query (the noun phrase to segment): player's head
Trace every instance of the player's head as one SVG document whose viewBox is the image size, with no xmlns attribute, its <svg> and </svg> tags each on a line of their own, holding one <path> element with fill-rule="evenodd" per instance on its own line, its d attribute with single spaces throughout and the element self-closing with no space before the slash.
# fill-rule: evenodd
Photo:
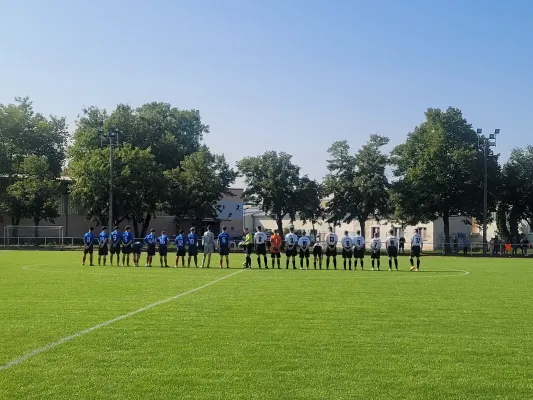
<svg viewBox="0 0 533 400">
<path fill-rule="evenodd" d="M 260 232 L 261 232 L 262 228 L 261 226 L 257 226 L 257 231 Z"/>
<path fill-rule="evenodd" d="M 275 233 L 276 235 L 280 233 L 279 232 L 276 228 L 274 231 L 274 235 Z"/>
<path fill-rule="evenodd" d="M 361 233 L 361 231 L 359 230 L 355 233 L 358 235 L 362 234 Z"/>
<path fill-rule="evenodd" d="M 210 232 L 211 230 L 211 226 L 207 226 L 207 231 Z M 225 228 L 226 227 L 223 227 L 223 231 Z"/>
<path fill-rule="evenodd" d="M 306 235 L 306 231 L 304 229 L 302 232 L 302 236 L 305 236 Z"/>
<path fill-rule="evenodd" d="M 180 230 L 179 233 L 181 235 L 183 235 L 184 231 L 182 230 Z"/>
<path fill-rule="evenodd" d="M 348 236 L 349 232 L 347 230 L 345 231 L 344 232 L 345 236 Z"/>
<path fill-rule="evenodd" d="M 294 228 L 292 225 L 289 229 L 290 233 L 294 233 Z"/>
<path fill-rule="evenodd" d="M 374 238 L 379 238 L 379 233 L 377 232 L 374 233 Z"/>
<path fill-rule="evenodd" d="M 328 229 L 331 234 L 333 231 L 333 227 L 330 226 Z"/>
<path fill-rule="evenodd" d="M 125 229 L 128 233 L 131 229 L 131 227 L 130 226 L 126 226 Z"/>
<path fill-rule="evenodd" d="M 94 229 L 95 228 L 91 226 L 89 229 L 89 230 L 91 233 Z"/>
<path fill-rule="evenodd" d="M 417 229 L 419 228 L 415 229 L 415 234 L 419 234 L 419 229 Z"/>
<path fill-rule="evenodd" d="M 152 234 L 156 232 L 155 229 L 151 229 L 150 231 Z"/>
<path fill-rule="evenodd" d="M 167 234 L 166 233 L 164 230 L 160 233 L 163 235 Z"/>
<path fill-rule="evenodd" d="M 223 232 L 226 232 L 227 227 L 225 226 L 222 227 Z"/>
<path fill-rule="evenodd" d="M 107 226 L 103 226 L 102 229 L 102 231 L 105 231 L 103 232 L 107 231 Z"/>
<path fill-rule="evenodd" d="M 245 234 L 248 234 L 249 230 L 246 226 L 244 229 Z"/>
<path fill-rule="evenodd" d="M 191 227 L 190 230 L 191 233 L 195 233 L 196 230 L 195 227 Z"/>
<path fill-rule="evenodd" d="M 394 230 L 392 229 L 389 231 L 390 235 L 393 235 L 394 234 Z"/>
<path fill-rule="evenodd" d="M 117 231 L 121 230 L 120 229 L 120 227 L 119 226 L 115 226 L 114 230 L 115 229 Z"/>
</svg>

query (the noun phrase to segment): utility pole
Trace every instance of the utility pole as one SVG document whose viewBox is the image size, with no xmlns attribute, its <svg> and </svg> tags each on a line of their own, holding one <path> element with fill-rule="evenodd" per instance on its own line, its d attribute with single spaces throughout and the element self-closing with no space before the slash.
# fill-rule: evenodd
<svg viewBox="0 0 533 400">
<path fill-rule="evenodd" d="M 496 136 L 500 133 L 500 129 L 495 129 L 494 133 L 491 134 L 487 137 L 482 135 L 482 129 L 477 129 L 478 139 L 478 144 L 483 144 L 483 153 L 484 173 L 483 196 L 483 255 L 487 256 L 488 245 L 487 236 L 488 203 L 488 170 L 487 166 L 488 162 L 488 157 L 490 153 L 490 147 L 496 147 Z"/>
<path fill-rule="evenodd" d="M 118 146 L 119 142 L 119 129 L 115 128 L 111 130 L 104 133 L 103 129 L 98 129 L 101 136 L 101 140 L 102 146 L 106 140 L 109 147 L 109 163 L 110 167 L 109 174 L 109 207 L 108 205 L 109 213 L 109 223 L 108 228 L 110 232 L 114 229 L 113 224 L 114 219 L 113 218 L 113 146 Z"/>
</svg>

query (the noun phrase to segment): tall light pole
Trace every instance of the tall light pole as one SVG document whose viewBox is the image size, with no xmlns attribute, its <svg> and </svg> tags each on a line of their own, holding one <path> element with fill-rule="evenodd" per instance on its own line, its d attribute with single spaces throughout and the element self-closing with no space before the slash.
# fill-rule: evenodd
<svg viewBox="0 0 533 400">
<path fill-rule="evenodd" d="M 496 142 L 497 136 L 500 132 L 500 129 L 495 129 L 494 133 L 490 134 L 488 137 L 482 135 L 482 129 L 477 129 L 478 139 L 479 144 L 483 145 L 484 176 L 483 193 L 483 255 L 486 256 L 487 254 L 487 234 L 488 200 L 488 171 L 487 164 L 488 156 L 490 152 L 490 147 L 496 147 Z"/>
<path fill-rule="evenodd" d="M 109 223 L 108 228 L 110 232 L 113 228 L 113 170 L 113 146 L 118 146 L 119 134 L 119 129 L 115 128 L 104 133 L 103 129 L 99 129 L 101 140 L 102 146 L 106 140 L 109 147 L 109 163 L 110 167 L 109 174 L 109 207 L 108 205 L 109 213 Z"/>
</svg>

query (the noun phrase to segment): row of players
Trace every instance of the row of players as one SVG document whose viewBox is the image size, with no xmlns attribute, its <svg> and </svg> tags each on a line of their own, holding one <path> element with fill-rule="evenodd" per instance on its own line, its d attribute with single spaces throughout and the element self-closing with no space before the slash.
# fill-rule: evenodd
<svg viewBox="0 0 533 400">
<path fill-rule="evenodd" d="M 267 241 L 270 245 L 269 250 L 271 256 L 272 268 L 281 268 L 281 252 L 284 245 L 286 257 L 286 270 L 292 258 L 292 269 L 296 269 L 296 256 L 299 249 L 300 269 L 304 269 L 304 259 L 307 270 L 309 266 L 311 241 L 304 231 L 302 236 L 297 237 L 292 226 L 284 241 L 277 231 L 268 239 L 266 234 L 259 225 L 254 236 L 245 228 L 243 241 L 238 244 L 244 248 L 246 255 L 245 268 L 252 268 L 251 257 L 255 249 L 258 267 L 261 268 L 261 257 L 263 257 L 265 268 L 268 269 L 267 252 Z M 117 267 L 120 262 L 120 253 L 123 252 L 122 265 L 130 265 L 130 254 L 133 254 L 133 264 L 138 267 L 142 248 L 146 243 L 147 249 L 146 267 L 151 267 L 157 245 L 161 267 L 168 267 L 167 257 L 170 240 L 164 231 L 156 238 L 154 228 L 142 241 L 134 241 L 129 225 L 123 234 L 118 227 L 109 235 L 105 225 L 98 237 L 98 265 L 106 265 L 106 260 L 109 250 L 111 254 L 111 265 L 113 265 L 113 255 L 117 256 Z M 216 241 L 210 226 L 202 237 L 203 250 L 202 269 L 207 261 L 207 268 L 210 267 L 211 257 L 217 243 L 220 257 L 219 267 L 223 268 L 223 259 L 226 258 L 226 268 L 229 268 L 229 251 L 231 239 L 224 226 Z M 356 269 L 359 260 L 363 270 L 366 242 L 359 230 L 353 239 L 346 230 L 340 241 L 345 269 L 352 269 L 352 255 L 354 259 L 354 269 Z M 188 268 L 193 260 L 195 267 L 198 267 L 198 239 L 194 226 L 186 237 L 181 230 L 175 239 L 176 251 L 175 268 L 179 265 L 180 257 L 184 268 L 185 266 L 186 247 L 188 251 Z M 329 269 L 331 258 L 335 270 L 337 267 L 337 250 L 338 236 L 333 232 L 333 228 L 329 226 L 329 231 L 325 237 L 326 269 Z M 392 264 L 398 271 L 398 251 L 399 239 L 391 231 L 385 242 L 389 261 L 389 270 L 392 270 Z M 423 241 L 417 229 L 411 240 L 411 271 L 418 271 L 420 267 L 420 258 Z M 376 233 L 370 242 L 372 270 L 376 267 L 379 271 L 382 242 Z M 82 264 L 85 265 L 86 257 L 89 253 L 91 267 L 93 263 L 93 247 L 95 238 L 92 226 L 83 239 L 85 244 Z M 315 242 L 313 247 L 314 269 L 322 269 L 323 251 L 321 242 Z M 413 262 L 416 257 L 416 268 Z"/>
</svg>

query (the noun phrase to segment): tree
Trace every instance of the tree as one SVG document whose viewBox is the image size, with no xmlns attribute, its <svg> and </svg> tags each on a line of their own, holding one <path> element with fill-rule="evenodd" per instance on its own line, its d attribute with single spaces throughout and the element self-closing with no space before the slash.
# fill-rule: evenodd
<svg viewBox="0 0 533 400">
<path fill-rule="evenodd" d="M 44 220 L 54 223 L 54 219 L 58 217 L 59 199 L 61 194 L 60 183 L 54 176 L 54 174 L 49 168 L 48 162 L 45 156 L 39 157 L 32 155 L 25 158 L 21 166 L 21 170 L 22 176 L 18 178 L 15 182 L 7 187 L 7 194 L 4 205 L 9 213 L 15 220 L 17 226 L 22 218 L 31 218 L 36 227 Z M 35 230 L 35 236 L 39 236 L 37 227 Z"/>
<path fill-rule="evenodd" d="M 349 223 L 354 219 L 358 221 L 364 234 L 366 227 L 366 221 L 371 217 L 379 220 L 386 217 L 390 214 L 389 197 L 388 189 L 389 185 L 385 172 L 388 162 L 388 157 L 382 153 L 381 148 L 388 143 L 389 139 L 378 135 L 371 135 L 369 140 L 354 156 L 350 152 L 350 147 L 347 141 L 340 141 L 332 144 L 328 151 L 330 155 L 328 162 L 328 168 L 329 172 L 324 183 L 326 194 L 332 197 L 327 204 L 326 212 L 329 216 L 329 221 L 335 223 L 344 222 Z"/>
<path fill-rule="evenodd" d="M 98 177 L 105 176 L 104 168 L 109 168 L 108 160 L 109 149 L 102 147 L 100 130 L 106 131 L 119 129 L 119 145 L 117 149 L 117 157 L 123 147 L 131 146 L 126 152 L 122 153 L 123 161 L 122 173 L 127 175 L 126 164 L 131 172 L 132 178 L 119 180 L 121 175 L 117 175 L 114 187 L 119 191 L 114 195 L 113 214 L 118 216 L 118 221 L 125 219 L 131 220 L 138 235 L 137 225 L 141 225 L 140 234 L 144 234 L 155 212 L 158 201 L 164 197 L 164 185 L 158 184 L 165 171 L 177 168 L 186 156 L 202 149 L 201 140 L 204 134 L 209 132 L 209 127 L 201 122 L 200 113 L 196 110 L 180 110 L 166 103 L 153 102 L 134 109 L 128 105 L 120 105 L 110 114 L 93 106 L 84 110 L 77 123 L 73 144 L 69 150 L 70 160 L 69 173 L 76 182 L 74 192 L 77 203 L 88 211 L 88 217 L 103 221 L 108 212 L 109 193 L 107 179 L 94 182 Z M 140 154 L 143 158 L 125 161 L 138 150 L 148 152 Z M 131 205 L 124 209 L 124 204 Z M 148 162 L 147 167 L 142 162 Z M 149 153 L 151 158 L 147 159 Z"/>
<path fill-rule="evenodd" d="M 283 152 L 267 151 L 263 155 L 255 157 L 247 157 L 236 163 L 240 174 L 244 176 L 247 187 L 243 194 L 246 201 L 260 209 L 276 221 L 279 234 L 284 234 L 283 225 L 283 220 L 287 215 L 293 223 L 298 212 L 305 209 L 305 204 L 308 200 L 302 196 L 305 180 L 300 177 L 300 168 L 292 162 L 292 156 Z"/>
<path fill-rule="evenodd" d="M 189 219 L 196 221 L 197 226 L 201 226 L 204 219 L 217 219 L 219 211 L 218 204 L 224 195 L 231 195 L 230 186 L 235 181 L 237 174 L 228 164 L 224 156 L 212 154 L 206 149 L 187 155 L 178 168 L 165 171 L 166 197 L 163 208 L 168 214 L 176 216 L 176 220 Z"/>
<path fill-rule="evenodd" d="M 312 229 L 315 230 L 315 224 L 326 219 L 325 207 L 323 207 L 324 189 L 317 181 L 309 179 L 308 177 L 304 176 L 300 182 L 298 197 L 305 199 L 300 207 L 298 215 L 300 219 L 304 224 L 308 221 L 312 223 Z"/>
<path fill-rule="evenodd" d="M 483 147 L 476 133 L 468 123 L 459 109 L 449 107 L 445 112 L 438 109 L 428 109 L 425 114 L 426 120 L 409 133 L 406 142 L 396 147 L 392 153 L 392 162 L 396 167 L 394 173 L 398 180 L 397 186 L 404 188 L 399 192 L 408 207 L 404 210 L 409 218 L 423 222 L 432 221 L 442 217 L 444 225 L 445 241 L 449 251 L 450 235 L 449 217 L 456 215 L 480 218 L 483 213 Z M 496 155 L 487 154 L 488 182 L 488 202 L 489 210 L 494 210 L 496 205 L 495 194 L 499 186 L 500 171 Z"/>
</svg>

